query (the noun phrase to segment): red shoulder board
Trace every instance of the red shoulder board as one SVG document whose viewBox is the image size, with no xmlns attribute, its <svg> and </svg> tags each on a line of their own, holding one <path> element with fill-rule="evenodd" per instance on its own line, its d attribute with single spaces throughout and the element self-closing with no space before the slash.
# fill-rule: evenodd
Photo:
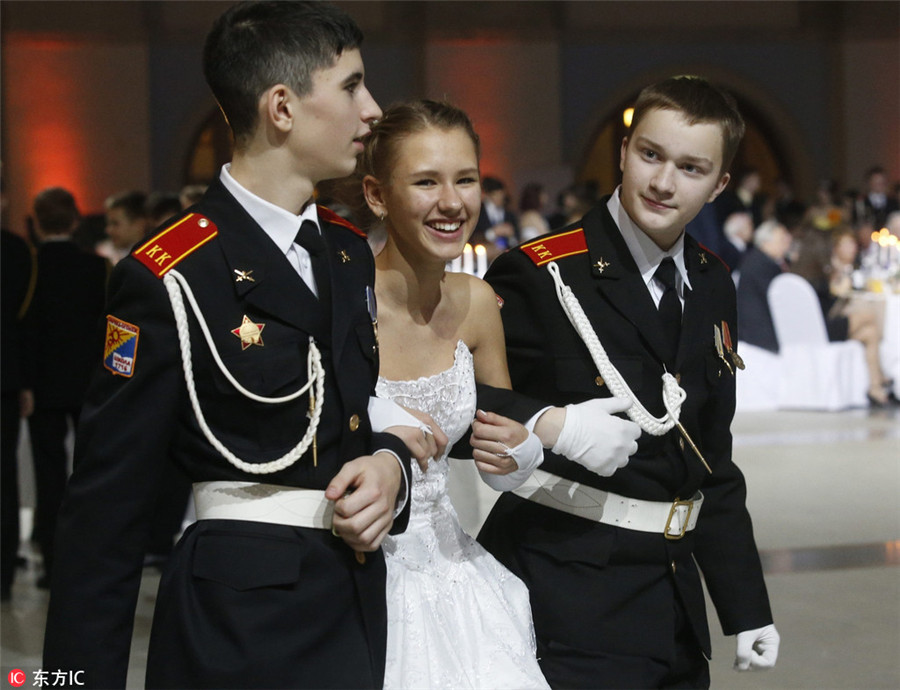
<svg viewBox="0 0 900 690">
<path fill-rule="evenodd" d="M 552 236 L 537 239 L 519 246 L 522 251 L 538 266 L 566 257 L 588 252 L 583 229 L 579 228 L 574 230 Z"/>
<path fill-rule="evenodd" d="M 367 238 L 367 234 L 349 221 L 339 215 L 332 210 L 322 205 L 317 205 L 318 214 L 320 218 L 330 223 L 339 225 L 349 229 L 360 237 Z"/>
<path fill-rule="evenodd" d="M 217 226 L 207 218 L 199 214 L 191 213 L 176 222 L 133 251 L 133 256 L 159 278 L 163 277 L 168 271 L 200 247 L 217 236 Z"/>
</svg>

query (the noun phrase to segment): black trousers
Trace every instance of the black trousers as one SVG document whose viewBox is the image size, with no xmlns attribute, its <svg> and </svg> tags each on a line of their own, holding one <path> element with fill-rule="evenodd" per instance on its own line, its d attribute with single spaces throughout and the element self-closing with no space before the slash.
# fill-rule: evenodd
<svg viewBox="0 0 900 690">
<path fill-rule="evenodd" d="M 35 475 L 36 501 L 33 536 L 37 542 L 43 558 L 45 573 L 49 576 L 52 570 L 53 558 L 53 548 L 58 514 L 61 506 L 67 481 L 67 470 L 68 456 L 65 445 L 70 419 L 73 425 L 77 425 L 80 409 L 44 409 L 36 408 L 28 420 L 30 433 Z"/>
<path fill-rule="evenodd" d="M 3 392 L 0 402 L 0 465 L 0 521 L 0 588 L 4 597 L 8 594 L 14 579 L 19 545 L 19 497 L 17 449 L 19 440 L 20 418 L 19 391 Z"/>
<path fill-rule="evenodd" d="M 616 689 L 637 688 L 708 689 L 710 685 L 709 667 L 686 616 L 683 605 L 677 597 L 674 602 L 675 612 L 675 645 L 672 659 L 663 659 L 607 653 L 588 652 L 567 648 L 537 639 L 537 650 L 540 666 L 549 684 L 555 689 L 567 688 Z"/>
</svg>

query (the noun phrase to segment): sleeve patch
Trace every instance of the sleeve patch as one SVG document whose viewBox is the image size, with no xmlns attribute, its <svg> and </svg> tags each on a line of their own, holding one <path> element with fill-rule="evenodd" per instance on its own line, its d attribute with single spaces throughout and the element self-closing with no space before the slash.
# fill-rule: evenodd
<svg viewBox="0 0 900 690">
<path fill-rule="evenodd" d="M 519 249 L 523 252 L 538 266 L 542 266 L 552 261 L 571 256 L 588 252 L 583 228 L 578 229 L 552 236 L 538 239 L 519 246 Z"/>
<path fill-rule="evenodd" d="M 199 214 L 191 213 L 182 218 L 136 249 L 132 254 L 155 275 L 160 278 L 181 261 L 217 235 L 217 226 L 207 218 Z"/>
<path fill-rule="evenodd" d="M 138 326 L 120 320 L 108 314 L 103 365 L 114 374 L 129 377 L 133 376 L 136 360 L 137 348 L 140 330 Z"/>
</svg>

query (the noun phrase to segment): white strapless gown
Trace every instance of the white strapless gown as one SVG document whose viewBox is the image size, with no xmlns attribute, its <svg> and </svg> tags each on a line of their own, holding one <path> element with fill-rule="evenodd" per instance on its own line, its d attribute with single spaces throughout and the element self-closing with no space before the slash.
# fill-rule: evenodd
<svg viewBox="0 0 900 690">
<path fill-rule="evenodd" d="M 453 689 L 549 688 L 536 662 L 534 636 L 528 592 L 523 582 L 513 575 L 461 528 L 447 491 L 448 466 L 446 456 L 430 462 L 425 474 L 413 460 L 410 522 L 404 534 L 386 537 L 383 547 L 386 556 L 388 625 L 385 688 L 406 690 Z M 453 367 L 441 373 L 413 381 L 389 381 L 379 377 L 377 392 L 380 397 L 392 399 L 401 405 L 429 413 L 449 438 L 451 446 L 467 432 L 475 414 L 476 399 L 473 358 L 463 341 L 458 342 Z"/>
</svg>

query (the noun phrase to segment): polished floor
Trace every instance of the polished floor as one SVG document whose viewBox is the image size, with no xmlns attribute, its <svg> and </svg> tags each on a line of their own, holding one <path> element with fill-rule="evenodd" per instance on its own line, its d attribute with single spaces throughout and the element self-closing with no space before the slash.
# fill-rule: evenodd
<svg viewBox="0 0 900 690">
<path fill-rule="evenodd" d="M 900 688 L 900 426 L 900 409 L 821 413 L 792 412 L 739 414 L 734 423 L 735 458 L 747 476 L 748 500 L 767 575 L 767 582 L 782 643 L 778 666 L 771 672 L 739 674 L 731 670 L 734 640 L 723 636 L 710 606 L 713 637 L 712 687 L 731 689 L 849 689 Z M 34 673 L 39 667 L 47 593 L 34 587 L 39 566 L 29 552 L 29 567 L 21 572 L 13 591 L 13 600 L 0 609 L 0 663 L 4 680 L 11 669 L 24 670 L 31 688 Z M 136 619 L 129 687 L 141 688 L 147 641 L 158 574 L 150 568 L 145 573 Z M 471 466 L 460 461 L 453 495 L 469 531 L 477 529 L 493 499 L 491 490 L 476 484 Z"/>
</svg>

